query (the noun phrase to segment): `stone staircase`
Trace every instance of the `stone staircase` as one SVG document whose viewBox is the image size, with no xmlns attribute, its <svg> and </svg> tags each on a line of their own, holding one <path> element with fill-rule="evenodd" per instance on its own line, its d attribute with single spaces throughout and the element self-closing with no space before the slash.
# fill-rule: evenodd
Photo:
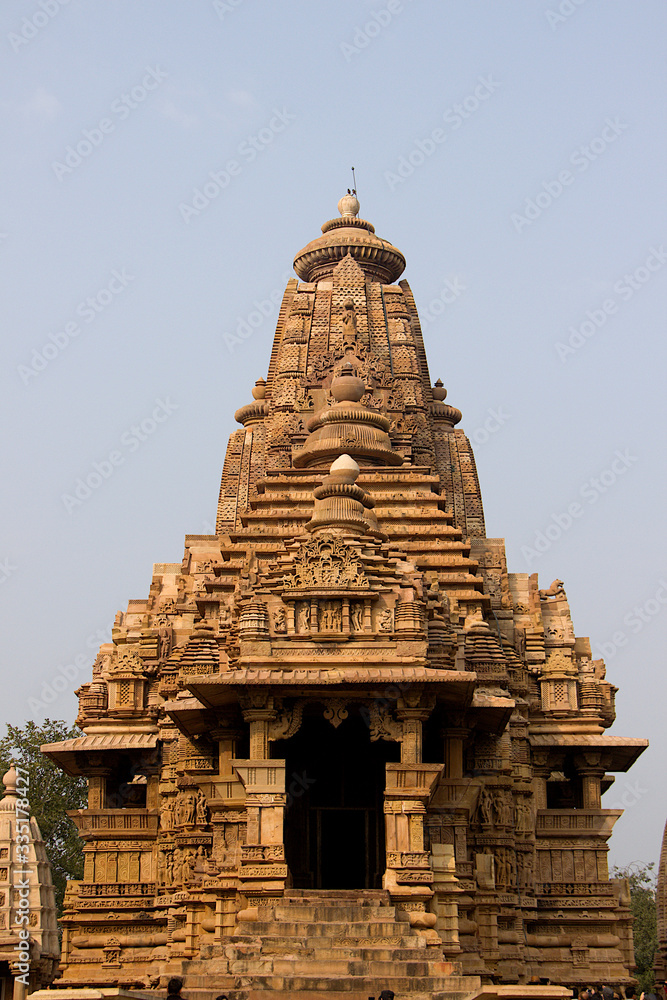
<svg viewBox="0 0 667 1000">
<path fill-rule="evenodd" d="M 368 1000 L 368 996 L 377 998 L 382 989 L 393 989 L 397 1000 L 462 1000 L 479 989 L 479 978 L 461 975 L 454 963 L 445 959 L 441 948 L 432 945 L 404 919 L 399 919 L 387 892 L 380 890 L 289 890 L 279 905 L 259 910 L 259 921 L 240 921 L 233 936 L 210 948 L 210 957 L 188 962 L 181 970 L 185 980 L 183 992 L 187 1000 L 212 1000 L 222 992 L 232 1000 L 266 1000 L 267 993 L 296 994 L 303 1000 L 325 997 L 329 1000 Z"/>
</svg>

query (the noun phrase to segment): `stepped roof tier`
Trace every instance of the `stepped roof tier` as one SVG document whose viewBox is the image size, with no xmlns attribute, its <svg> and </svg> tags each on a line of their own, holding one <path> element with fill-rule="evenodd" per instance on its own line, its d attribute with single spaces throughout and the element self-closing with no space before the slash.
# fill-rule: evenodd
<svg viewBox="0 0 667 1000">
<path fill-rule="evenodd" d="M 601 807 L 613 771 L 628 769 L 647 741 L 609 736 L 616 692 L 586 638 L 576 638 L 562 582 L 539 590 L 537 577 L 508 572 L 503 539 L 487 537 L 473 451 L 441 381 L 431 382 L 415 301 L 404 279 L 404 256 L 358 216 L 359 202 L 349 193 L 321 235 L 297 254 L 280 309 L 267 377 L 256 380 L 225 452 L 215 535 L 187 535 L 182 563 L 155 565 L 150 592 L 116 617 L 112 642 L 101 646 L 91 681 L 78 688 L 82 737 L 43 748 L 64 770 L 89 779 L 89 805 L 73 816 L 87 847 L 84 879 L 68 886 L 61 985 L 154 987 L 182 974 L 189 1000 L 210 1000 L 221 991 L 334 993 L 343 975 L 355 1000 L 382 984 L 406 996 L 419 991 L 471 996 L 482 982 L 528 983 L 534 976 L 570 985 L 630 981 L 633 962 L 630 909 L 623 884 L 608 878 L 607 841 L 620 811 Z M 296 959 L 295 941 L 307 942 Z"/>
</svg>

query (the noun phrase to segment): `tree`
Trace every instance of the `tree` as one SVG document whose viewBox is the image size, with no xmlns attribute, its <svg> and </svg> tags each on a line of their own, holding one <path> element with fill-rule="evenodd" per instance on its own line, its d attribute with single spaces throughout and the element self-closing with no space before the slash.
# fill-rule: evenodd
<svg viewBox="0 0 667 1000">
<path fill-rule="evenodd" d="M 634 949 L 637 979 L 640 991 L 655 992 L 653 967 L 654 957 L 657 946 L 657 919 L 655 863 L 635 862 L 623 868 L 614 868 L 612 874 L 613 878 L 625 878 L 629 882 L 633 923 Z"/>
<path fill-rule="evenodd" d="M 29 800 L 31 813 L 37 820 L 51 864 L 57 911 L 60 918 L 67 879 L 83 878 L 83 844 L 74 825 L 67 814 L 67 810 L 81 808 L 87 804 L 87 780 L 82 777 L 71 777 L 65 774 L 49 759 L 40 752 L 41 745 L 60 741 L 82 735 L 78 728 L 63 721 L 46 719 L 40 727 L 30 720 L 23 728 L 7 725 L 7 734 L 0 742 L 0 776 L 8 770 L 12 762 L 29 776 L 29 788 L 26 796 Z"/>
</svg>

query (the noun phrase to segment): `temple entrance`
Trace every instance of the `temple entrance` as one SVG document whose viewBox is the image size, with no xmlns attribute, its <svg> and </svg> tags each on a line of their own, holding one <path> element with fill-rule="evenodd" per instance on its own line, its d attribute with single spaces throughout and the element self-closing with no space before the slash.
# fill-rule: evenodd
<svg viewBox="0 0 667 1000">
<path fill-rule="evenodd" d="M 320 706 L 315 706 L 315 715 L 305 717 L 298 733 L 289 740 L 275 742 L 272 756 L 285 757 L 287 800 L 285 819 L 285 851 L 295 888 L 349 889 L 380 888 L 385 865 L 383 796 L 386 762 L 400 760 L 400 747 L 397 743 L 382 741 L 371 743 L 369 729 L 355 707 L 349 706 L 349 716 L 335 728 L 322 717 Z"/>
</svg>

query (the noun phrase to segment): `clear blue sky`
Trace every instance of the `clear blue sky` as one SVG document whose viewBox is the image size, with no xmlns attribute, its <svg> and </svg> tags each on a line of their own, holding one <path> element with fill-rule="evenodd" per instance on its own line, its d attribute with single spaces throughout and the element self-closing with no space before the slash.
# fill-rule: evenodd
<svg viewBox="0 0 667 1000">
<path fill-rule="evenodd" d="M 665 69 L 666 9 L 662 1 L 402 0 L 270 3 L 266 0 L 108 0 L 104 3 L 15 0 L 0 11 L 2 160 L 0 239 L 4 292 L 2 390 L 5 436 L 0 572 L 4 669 L 3 720 L 21 725 L 29 717 L 75 717 L 74 687 L 87 679 L 98 641 L 127 600 L 147 595 L 153 561 L 181 561 L 184 534 L 210 531 L 233 411 L 249 400 L 253 381 L 266 374 L 276 315 L 275 306 L 296 253 L 335 212 L 354 163 L 363 216 L 404 252 L 424 329 L 431 374 L 443 379 L 476 449 L 489 535 L 506 537 L 510 570 L 564 579 L 577 631 L 608 651 L 608 678 L 619 687 L 616 735 L 650 737 L 653 747 L 605 796 L 605 805 L 628 805 L 613 842 L 612 861 L 655 860 L 667 811 L 665 791 L 664 657 L 667 605 L 664 512 L 664 347 L 667 276 Z M 96 467 L 107 474 L 81 503 L 66 500 Z"/>
</svg>

